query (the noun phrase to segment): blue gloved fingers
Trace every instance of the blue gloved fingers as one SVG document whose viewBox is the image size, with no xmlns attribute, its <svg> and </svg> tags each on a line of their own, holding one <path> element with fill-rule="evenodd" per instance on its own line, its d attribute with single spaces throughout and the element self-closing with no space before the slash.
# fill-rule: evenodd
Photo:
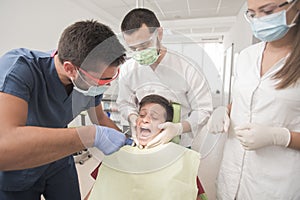
<svg viewBox="0 0 300 200">
<path fill-rule="evenodd" d="M 96 147 L 100 150 L 106 155 L 112 154 L 113 153 L 117 151 L 123 146 L 125 145 L 126 136 L 122 133 L 114 129 L 102 126 L 99 126 L 95 125 L 96 129 L 96 131 L 94 145 Z"/>
<path fill-rule="evenodd" d="M 125 145 L 130 145 L 131 146 L 132 145 L 134 141 L 132 139 L 128 138 L 126 138 L 125 143 Z"/>
</svg>

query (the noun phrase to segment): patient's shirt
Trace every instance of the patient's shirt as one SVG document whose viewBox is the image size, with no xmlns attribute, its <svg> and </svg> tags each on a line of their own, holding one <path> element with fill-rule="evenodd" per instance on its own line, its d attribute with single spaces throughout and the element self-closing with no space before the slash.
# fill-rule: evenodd
<svg viewBox="0 0 300 200">
<path fill-rule="evenodd" d="M 156 199 L 171 200 L 196 200 L 198 191 L 195 177 L 197 177 L 198 169 L 200 162 L 200 157 L 199 153 L 176 144 L 172 143 L 168 143 L 151 149 L 140 149 L 135 147 L 127 146 L 122 147 L 119 151 L 111 155 L 105 157 L 99 170 L 97 178 L 89 199 L 94 200 L 104 199 L 111 200 L 116 200 L 120 199 L 133 200 L 137 199 L 150 200 Z"/>
</svg>

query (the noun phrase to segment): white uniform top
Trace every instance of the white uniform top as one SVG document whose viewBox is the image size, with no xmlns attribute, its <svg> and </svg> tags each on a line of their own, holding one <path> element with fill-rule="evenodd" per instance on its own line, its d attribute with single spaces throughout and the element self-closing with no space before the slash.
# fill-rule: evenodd
<svg viewBox="0 0 300 200">
<path fill-rule="evenodd" d="M 130 60 L 120 67 L 121 70 L 119 80 L 119 92 L 117 100 L 118 107 L 121 114 L 126 121 L 130 113 L 137 113 L 138 102 L 145 96 L 152 94 L 156 94 L 181 104 L 181 120 L 188 121 L 191 126 L 192 132 L 182 134 L 180 144 L 184 146 L 191 146 L 192 140 L 200 129 L 206 122 L 212 110 L 212 97 L 208 83 L 199 66 L 197 66 L 182 56 L 168 50 L 166 54 L 155 70 L 154 70 L 149 66 L 142 66 L 133 60 Z"/>
<path fill-rule="evenodd" d="M 239 141 L 235 136 L 233 129 L 235 127 L 248 122 L 277 127 L 286 127 L 291 131 L 300 132 L 300 87 L 299 82 L 294 87 L 290 87 L 286 89 L 276 90 L 275 87 L 276 80 L 271 77 L 282 68 L 287 58 L 284 58 L 277 63 L 266 73 L 260 78 L 262 55 L 266 43 L 260 43 L 249 47 L 240 53 L 237 63 L 233 93 L 231 116 L 231 126 L 228 140 L 226 141 L 222 163 L 218 178 L 218 199 L 239 199 L 243 200 L 257 199 L 266 200 L 273 199 L 296 200 L 300 199 L 300 151 L 278 146 L 270 146 L 251 151 L 245 151 L 242 147 Z"/>
</svg>

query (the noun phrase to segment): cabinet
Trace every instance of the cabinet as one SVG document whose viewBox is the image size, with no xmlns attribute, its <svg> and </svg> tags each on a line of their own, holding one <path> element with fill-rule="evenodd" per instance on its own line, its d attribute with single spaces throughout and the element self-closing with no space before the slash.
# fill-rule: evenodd
<svg viewBox="0 0 300 200">
<path fill-rule="evenodd" d="M 118 95 L 108 94 L 104 94 L 101 102 L 102 104 L 103 109 L 111 120 L 120 128 L 122 128 L 121 125 L 121 116 L 118 110 L 116 102 L 117 96 Z"/>
</svg>

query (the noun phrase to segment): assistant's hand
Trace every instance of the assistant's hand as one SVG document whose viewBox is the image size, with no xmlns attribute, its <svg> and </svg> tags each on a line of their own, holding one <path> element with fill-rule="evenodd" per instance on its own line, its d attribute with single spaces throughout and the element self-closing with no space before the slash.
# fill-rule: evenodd
<svg viewBox="0 0 300 200">
<path fill-rule="evenodd" d="M 230 119 L 228 113 L 228 108 L 224 106 L 219 106 L 221 107 L 218 107 L 214 110 L 207 123 L 207 128 L 209 133 L 218 133 L 227 132 L 230 124 Z"/>
<path fill-rule="evenodd" d="M 139 145 L 136 134 L 136 123 L 138 116 L 135 114 L 130 114 L 128 118 L 131 132 L 131 136 L 137 146 L 139 146 Z"/>
<path fill-rule="evenodd" d="M 237 137 L 240 141 L 244 149 L 249 150 L 253 150 L 272 145 L 277 145 L 286 147 L 289 145 L 291 136 L 289 130 L 285 128 L 279 127 L 273 127 L 260 125 L 258 124 L 249 123 L 235 128 L 236 135 Z"/>
<path fill-rule="evenodd" d="M 176 123 L 168 122 L 161 124 L 157 127 L 164 130 L 159 134 L 152 140 L 147 144 L 146 148 L 150 148 L 156 146 L 160 144 L 164 144 L 168 142 L 174 138 L 176 136 L 182 134 L 183 130 L 183 128 L 182 123 Z"/>
<path fill-rule="evenodd" d="M 107 127 L 95 125 L 96 129 L 94 144 L 94 147 L 96 147 L 100 150 L 106 155 L 108 155 L 117 151 L 123 146 L 124 146 L 126 138 L 124 134 L 114 129 Z"/>
</svg>

